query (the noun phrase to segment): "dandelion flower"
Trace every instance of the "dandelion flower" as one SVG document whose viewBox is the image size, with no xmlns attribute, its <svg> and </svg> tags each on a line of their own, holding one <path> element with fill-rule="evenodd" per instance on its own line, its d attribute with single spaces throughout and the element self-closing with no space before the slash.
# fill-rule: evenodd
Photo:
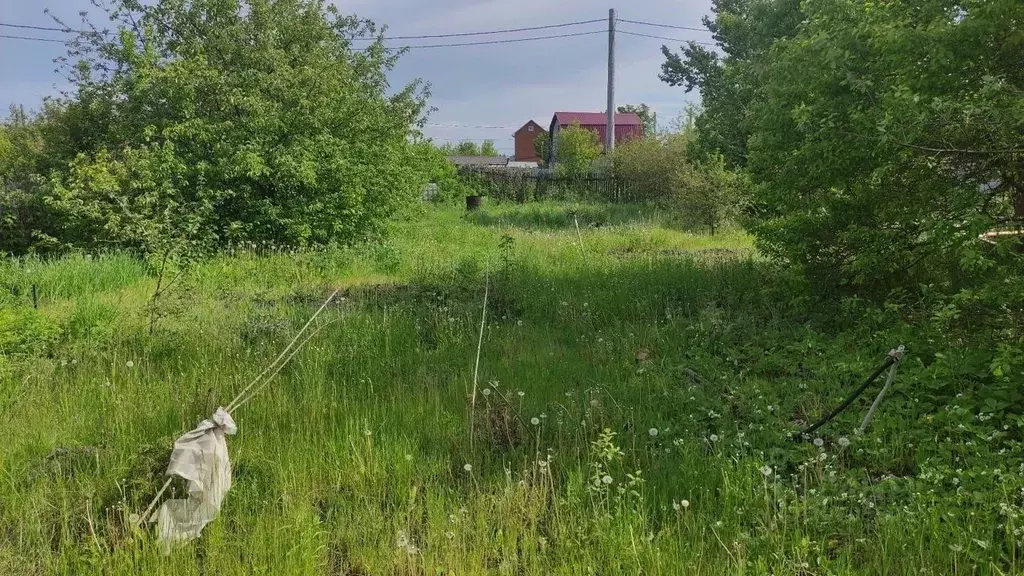
<svg viewBox="0 0 1024 576">
<path fill-rule="evenodd" d="M 404 549 L 409 545 L 409 541 L 407 536 L 405 532 L 400 530 L 397 534 L 396 541 L 396 547 Z"/>
<path fill-rule="evenodd" d="M 648 432 L 651 437 L 654 437 L 658 436 L 659 432 L 657 428 L 651 427 Z"/>
<path fill-rule="evenodd" d="M 610 485 L 613 481 L 612 477 L 609 475 L 605 475 L 601 478 L 601 482 L 605 484 L 606 485 Z"/>
<path fill-rule="evenodd" d="M 519 397 L 523 397 L 525 396 L 525 392 L 521 390 L 517 392 Z"/>
<path fill-rule="evenodd" d="M 485 396 L 489 396 L 491 393 L 491 389 L 489 388 L 485 388 L 482 390 L 482 394 Z"/>
<path fill-rule="evenodd" d="M 516 325 L 521 327 L 523 325 L 523 321 L 522 320 L 518 320 Z"/>
<path fill-rule="evenodd" d="M 717 442 L 719 439 L 719 437 L 715 434 L 711 434 L 709 438 L 711 442 Z"/>
<path fill-rule="evenodd" d="M 840 446 L 844 448 L 849 446 L 850 445 L 850 441 L 846 436 L 839 438 L 838 443 Z"/>
<path fill-rule="evenodd" d="M 132 368 L 134 367 L 134 363 L 132 360 L 128 360 L 125 365 L 126 365 L 127 368 Z"/>
<path fill-rule="evenodd" d="M 772 468 L 770 466 L 766 465 L 762 467 L 761 466 L 760 471 L 763 475 L 767 477 L 771 476 L 772 472 Z"/>
<path fill-rule="evenodd" d="M 472 465 L 468 463 L 466 463 L 463 468 L 467 472 L 471 472 L 472 470 Z"/>
<path fill-rule="evenodd" d="M 540 419 L 536 417 L 533 417 L 531 420 L 531 424 L 535 425 L 535 426 L 540 424 Z"/>
<path fill-rule="evenodd" d="M 813 444 L 817 447 L 821 448 L 824 444 L 824 440 L 822 438 L 818 437 L 813 440 Z"/>
<path fill-rule="evenodd" d="M 680 504 L 683 509 L 687 509 L 690 505 L 690 502 L 687 500 L 685 499 L 681 501 Z"/>
</svg>

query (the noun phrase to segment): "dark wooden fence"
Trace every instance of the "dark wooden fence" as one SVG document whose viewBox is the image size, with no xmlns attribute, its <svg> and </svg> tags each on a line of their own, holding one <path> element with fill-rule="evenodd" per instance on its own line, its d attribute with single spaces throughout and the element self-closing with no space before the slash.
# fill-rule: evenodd
<svg viewBox="0 0 1024 576">
<path fill-rule="evenodd" d="M 559 175 L 553 171 L 540 169 L 499 168 L 461 168 L 460 174 L 464 182 L 480 194 L 497 200 L 524 203 L 532 201 L 552 199 L 565 200 L 586 200 L 598 202 L 629 203 L 652 200 L 639 182 L 600 173 L 594 173 L 572 177 Z"/>
</svg>

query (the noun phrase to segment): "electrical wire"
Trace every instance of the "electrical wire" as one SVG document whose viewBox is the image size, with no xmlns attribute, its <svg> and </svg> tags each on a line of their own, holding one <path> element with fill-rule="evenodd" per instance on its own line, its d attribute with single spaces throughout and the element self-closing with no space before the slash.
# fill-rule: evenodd
<svg viewBox="0 0 1024 576">
<path fill-rule="evenodd" d="M 615 32 L 627 35 L 648 38 L 684 43 L 685 42 L 690 42 L 706 46 L 715 46 L 715 43 L 685 39 L 681 39 L 652 35 L 622 30 L 618 30 Z"/>
<path fill-rule="evenodd" d="M 6 27 L 26 29 L 46 31 L 54 31 L 67 33 L 74 32 L 74 30 L 67 28 L 49 27 L 29 25 L 14 24 L 8 23 L 0 22 L 0 27 Z"/>
<path fill-rule="evenodd" d="M 56 43 L 64 43 L 68 42 L 67 40 L 53 39 L 34 37 L 21 36 L 17 35 L 12 35 L 0 34 L 0 38 L 21 40 L 36 41 Z"/>
<path fill-rule="evenodd" d="M 652 23 L 648 22 L 624 19 L 618 19 L 618 22 L 628 23 L 632 24 L 655 27 L 702 32 L 711 32 L 704 28 L 691 27 Z"/>
<path fill-rule="evenodd" d="M 605 34 L 605 30 L 543 36 L 485 41 L 442 44 L 414 45 L 384 47 L 389 50 L 416 49 L 444 48 L 503 44 L 552 39 L 584 36 L 598 34 Z M 353 49 L 359 51 L 366 51 L 370 48 Z"/>
<path fill-rule="evenodd" d="M 471 36 L 500 34 L 560 28 L 581 25 L 604 22 L 603 18 L 593 20 L 577 21 L 558 24 L 530 27 L 474 32 L 422 35 L 397 36 L 381 38 L 385 40 L 429 39 L 462 37 Z M 376 40 L 376 37 L 357 37 L 358 40 Z"/>
</svg>

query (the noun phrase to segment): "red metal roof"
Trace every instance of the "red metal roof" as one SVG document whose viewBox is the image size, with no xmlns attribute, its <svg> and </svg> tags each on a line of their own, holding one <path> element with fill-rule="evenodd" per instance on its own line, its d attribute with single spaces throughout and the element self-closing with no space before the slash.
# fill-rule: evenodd
<svg viewBox="0 0 1024 576">
<path fill-rule="evenodd" d="M 553 119 L 560 126 L 568 126 L 575 122 L 583 126 L 606 126 L 607 122 L 606 114 L 602 112 L 556 112 Z M 615 118 L 616 127 L 621 126 L 642 126 L 641 118 L 636 113 L 616 113 Z"/>
</svg>

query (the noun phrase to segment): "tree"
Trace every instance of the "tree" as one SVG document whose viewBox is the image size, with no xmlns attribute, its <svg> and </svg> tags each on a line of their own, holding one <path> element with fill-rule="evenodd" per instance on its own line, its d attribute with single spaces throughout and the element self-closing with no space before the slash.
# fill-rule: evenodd
<svg viewBox="0 0 1024 576">
<path fill-rule="evenodd" d="M 1024 19 L 1024 5 L 1015 0 L 970 1 L 932 0 L 867 4 L 852 0 L 804 3 L 803 23 L 794 38 L 776 40 L 763 61 L 749 115 L 749 168 L 756 183 L 754 231 L 764 252 L 801 266 L 822 285 L 888 288 L 931 281 L 956 285 L 965 278 L 964 262 L 977 256 L 977 235 L 995 225 L 1024 223 L 1024 104 L 1023 36 L 1018 32 Z"/>
<path fill-rule="evenodd" d="M 495 146 L 494 140 L 483 140 L 480 150 L 480 155 L 485 156 L 499 156 L 500 154 Z"/>
<path fill-rule="evenodd" d="M 664 45 L 661 49 L 666 61 L 662 65 L 661 80 L 672 86 L 682 86 L 688 92 L 699 88 L 704 111 L 694 120 L 698 135 L 695 153 L 719 153 L 723 155 L 729 168 L 746 165 L 748 137 L 747 112 L 758 84 L 758 76 L 769 58 L 769 49 L 777 39 L 792 35 L 803 18 L 799 0 L 712 0 L 713 17 L 704 16 L 703 21 L 724 54 L 724 58 L 697 42 L 688 42 L 677 54 Z"/>
<path fill-rule="evenodd" d="M 118 33 L 82 32 L 63 63 L 75 90 L 66 98 L 60 126 L 69 156 L 51 178 L 50 197 L 66 216 L 68 243 L 100 242 L 139 247 L 147 252 L 205 249 L 229 243 L 267 241 L 283 246 L 353 241 L 378 228 L 400 205 L 415 198 L 427 177 L 410 142 L 424 119 L 426 91 L 418 80 L 389 95 L 387 74 L 400 55 L 385 48 L 373 22 L 343 16 L 323 0 L 160 0 L 146 4 L 133 0 L 115 0 L 108 9 Z M 354 37 L 377 36 L 365 49 L 353 50 Z"/>
<path fill-rule="evenodd" d="M 542 165 L 546 163 L 548 160 L 550 145 L 550 136 L 548 132 L 544 131 L 540 131 L 536 136 L 534 142 L 534 146 L 535 152 Z"/>
<path fill-rule="evenodd" d="M 465 156 L 477 156 L 481 155 L 480 149 L 476 143 L 468 140 L 465 140 L 458 143 L 459 144 L 455 147 L 456 155 Z"/>
<path fill-rule="evenodd" d="M 635 113 L 640 117 L 645 136 L 652 136 L 657 133 L 656 114 L 647 104 L 642 103 L 639 105 L 624 105 L 617 108 L 618 113 Z"/>
<path fill-rule="evenodd" d="M 556 170 L 560 175 L 570 177 L 578 177 L 586 175 L 590 170 L 594 161 L 601 155 L 602 147 L 596 133 L 581 127 L 579 123 L 574 123 L 568 127 L 558 130 L 555 141 Z"/>
</svg>

